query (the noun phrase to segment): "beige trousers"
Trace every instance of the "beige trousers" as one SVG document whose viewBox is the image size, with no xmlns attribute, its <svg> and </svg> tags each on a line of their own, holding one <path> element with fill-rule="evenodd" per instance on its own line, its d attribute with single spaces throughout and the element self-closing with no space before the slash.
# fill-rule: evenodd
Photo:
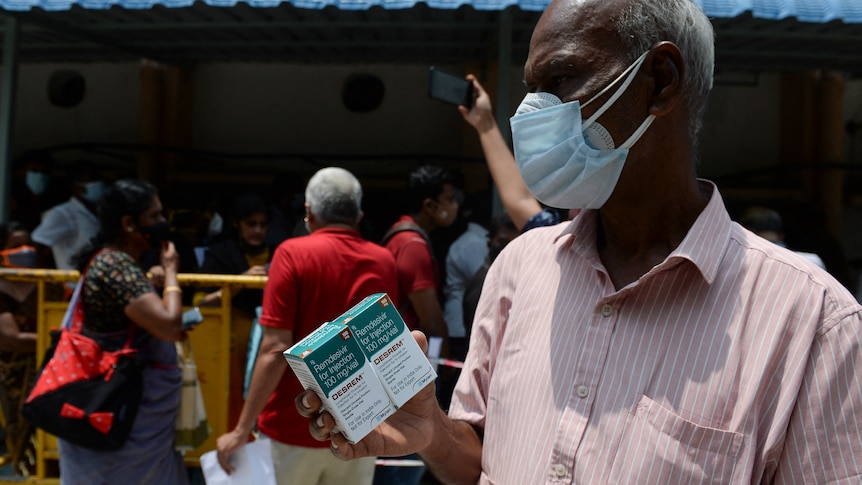
<svg viewBox="0 0 862 485">
<path fill-rule="evenodd" d="M 342 461 L 334 457 L 328 448 L 310 448 L 288 445 L 272 440 L 271 445 L 273 464 L 278 485 L 371 485 L 373 480 L 375 468 L 375 457 L 347 461 Z"/>
</svg>

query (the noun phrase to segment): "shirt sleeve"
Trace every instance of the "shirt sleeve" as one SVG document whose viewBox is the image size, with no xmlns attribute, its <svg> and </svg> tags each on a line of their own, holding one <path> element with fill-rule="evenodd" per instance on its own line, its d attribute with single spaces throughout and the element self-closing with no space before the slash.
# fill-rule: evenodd
<svg viewBox="0 0 862 485">
<path fill-rule="evenodd" d="M 815 483 L 862 483 L 862 375 L 859 371 L 862 367 L 862 320 L 859 313 L 853 313 L 820 335 L 814 342 L 797 402 L 788 427 L 784 450 L 776 466 L 774 484 Z"/>
<path fill-rule="evenodd" d="M 431 257 L 430 248 L 420 236 L 405 231 L 395 237 L 410 237 L 410 240 L 402 244 L 395 256 L 398 273 L 399 285 L 403 293 L 401 298 L 405 298 L 410 294 L 420 290 L 437 287 L 434 271 L 434 263 Z"/>
<path fill-rule="evenodd" d="M 543 208 L 540 212 L 532 216 L 525 224 L 521 230 L 521 234 L 535 228 L 555 225 L 561 222 L 561 218 L 558 211 L 550 208 Z"/>
<path fill-rule="evenodd" d="M 296 272 L 288 251 L 279 246 L 275 253 L 270 265 L 266 287 L 264 293 L 262 309 L 259 321 L 261 325 L 293 331 L 296 323 L 296 310 L 299 306 Z"/>
<path fill-rule="evenodd" d="M 491 266 L 485 278 L 475 315 L 467 357 L 455 389 L 449 412 L 450 418 L 465 421 L 479 428 L 484 428 L 487 405 L 488 392 L 498 350 L 497 344 L 502 338 L 502 331 L 505 327 L 514 289 L 511 284 L 511 279 L 506 277 L 513 266 L 506 254 L 501 254 Z"/>
<path fill-rule="evenodd" d="M 444 319 L 448 326 L 450 337 L 463 337 L 465 333 L 463 306 L 464 295 L 470 280 L 482 266 L 487 256 L 487 242 L 479 238 L 472 239 L 458 239 L 449 249 L 446 259 L 446 282 L 444 288 Z"/>
<path fill-rule="evenodd" d="M 444 288 L 444 319 L 447 324 L 450 337 L 455 336 L 463 336 L 464 332 L 462 303 L 465 287 L 465 282 L 462 278 L 459 258 L 460 254 L 450 248 L 446 260 L 446 282 Z"/>
</svg>

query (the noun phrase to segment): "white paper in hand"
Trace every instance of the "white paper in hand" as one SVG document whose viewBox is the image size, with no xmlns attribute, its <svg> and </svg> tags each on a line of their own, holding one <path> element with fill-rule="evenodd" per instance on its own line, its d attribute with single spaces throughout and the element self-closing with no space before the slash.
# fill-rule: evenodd
<svg viewBox="0 0 862 485">
<path fill-rule="evenodd" d="M 230 460 L 235 469 L 229 476 L 218 463 L 215 450 L 204 453 L 199 458 L 206 485 L 276 485 L 275 475 L 272 461 L 270 443 L 270 439 L 258 439 L 247 444 L 231 455 Z"/>
</svg>

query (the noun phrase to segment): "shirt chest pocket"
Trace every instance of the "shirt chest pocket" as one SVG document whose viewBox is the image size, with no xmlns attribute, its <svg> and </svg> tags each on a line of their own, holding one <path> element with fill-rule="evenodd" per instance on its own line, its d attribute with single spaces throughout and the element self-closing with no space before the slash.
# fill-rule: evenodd
<svg viewBox="0 0 862 485">
<path fill-rule="evenodd" d="M 641 396 L 627 420 L 611 471 L 610 483 L 644 483 L 667 484 L 680 483 L 717 484 L 738 483 L 738 477 L 734 474 L 746 437 L 739 433 L 700 426 L 684 419 L 664 408 L 645 396 Z"/>
</svg>

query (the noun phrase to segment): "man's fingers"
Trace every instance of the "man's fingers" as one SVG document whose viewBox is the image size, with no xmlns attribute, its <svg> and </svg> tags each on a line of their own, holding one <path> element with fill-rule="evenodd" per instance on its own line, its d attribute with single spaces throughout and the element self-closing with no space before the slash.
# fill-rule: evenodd
<svg viewBox="0 0 862 485">
<path fill-rule="evenodd" d="M 334 418 L 327 412 L 323 412 L 309 420 L 309 431 L 314 438 L 319 441 L 325 441 L 331 438 L 332 431 L 335 426 Z"/>
<path fill-rule="evenodd" d="M 336 433 L 331 436 L 330 450 L 335 457 L 344 461 L 349 460 L 353 458 L 351 451 L 350 445 L 341 433 Z"/>
<path fill-rule="evenodd" d="M 304 391 L 295 398 L 295 406 L 300 415 L 304 417 L 309 418 L 316 416 L 321 406 L 320 398 L 312 391 Z"/>
<path fill-rule="evenodd" d="M 330 434 L 335 425 L 334 420 L 330 414 L 326 412 L 320 412 L 322 403 L 317 395 L 312 391 L 306 390 L 298 395 L 295 399 L 295 406 L 300 415 L 309 419 L 309 432 L 317 441 L 325 441 L 330 439 Z"/>
<path fill-rule="evenodd" d="M 224 469 L 227 474 L 231 474 L 235 470 L 233 466 L 230 465 L 229 460 L 229 454 L 223 453 L 219 451 L 217 454 L 217 459 L 222 468 Z"/>
<path fill-rule="evenodd" d="M 414 330 L 410 332 L 420 347 L 423 353 L 427 353 L 428 347 L 428 343 L 427 338 L 424 333 L 418 330 Z"/>
</svg>

